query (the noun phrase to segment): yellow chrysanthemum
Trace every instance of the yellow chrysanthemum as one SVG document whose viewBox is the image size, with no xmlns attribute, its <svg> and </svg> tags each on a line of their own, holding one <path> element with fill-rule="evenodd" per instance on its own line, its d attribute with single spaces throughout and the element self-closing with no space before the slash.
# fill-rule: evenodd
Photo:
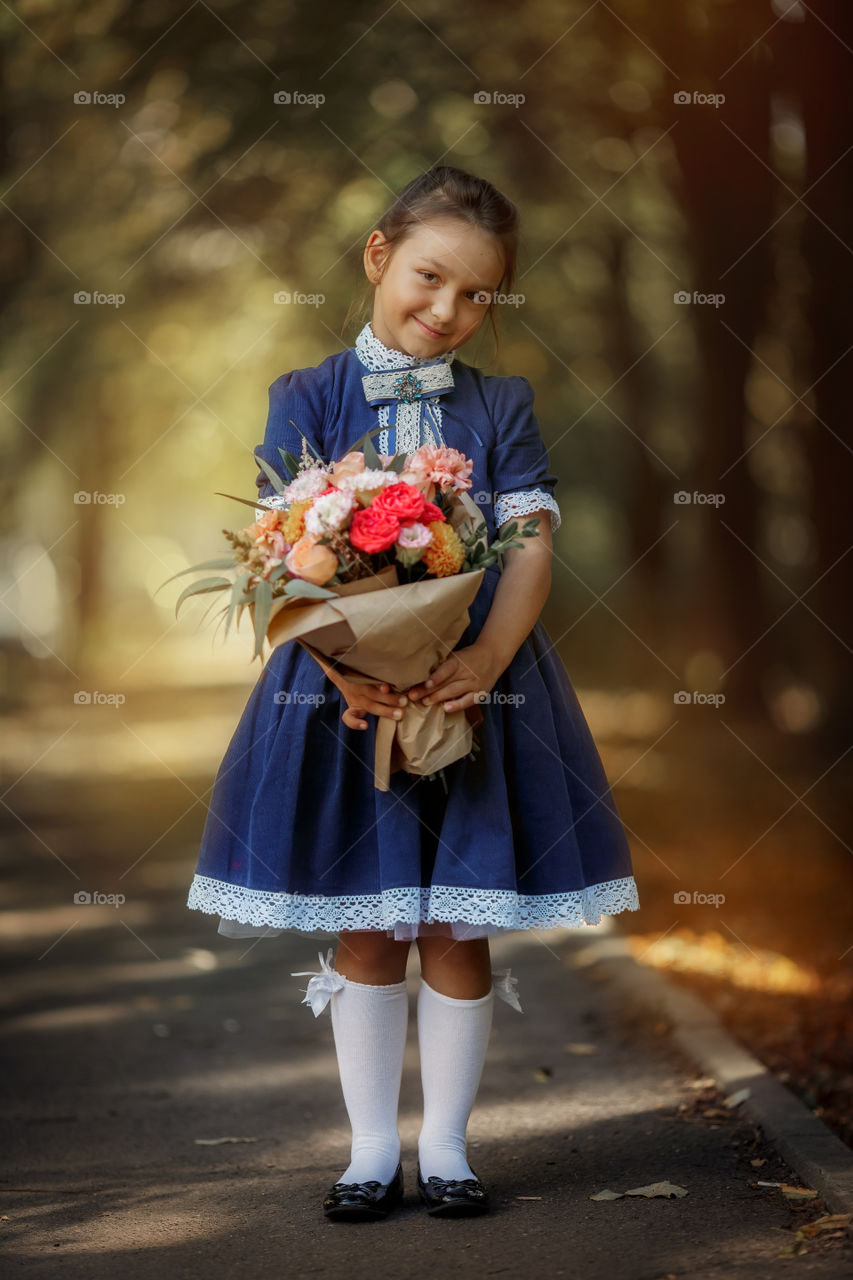
<svg viewBox="0 0 853 1280">
<path fill-rule="evenodd" d="M 304 514 L 311 506 L 314 499 L 305 499 L 291 504 L 282 522 L 281 527 L 285 540 L 292 545 L 305 533 Z"/>
<path fill-rule="evenodd" d="M 460 571 L 465 557 L 465 548 L 455 531 L 448 523 L 441 521 L 432 521 L 427 526 L 433 534 L 433 540 L 423 553 L 423 561 L 431 575 L 437 577 L 452 576 Z"/>
</svg>

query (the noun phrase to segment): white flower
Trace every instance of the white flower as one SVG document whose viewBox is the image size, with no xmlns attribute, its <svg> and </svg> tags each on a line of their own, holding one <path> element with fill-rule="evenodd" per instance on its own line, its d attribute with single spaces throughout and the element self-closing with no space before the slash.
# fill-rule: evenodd
<svg viewBox="0 0 853 1280">
<path fill-rule="evenodd" d="M 283 496 L 288 504 L 294 502 L 316 497 L 324 491 L 329 485 L 328 473 L 320 467 L 314 467 L 296 476 L 284 490 Z"/>
<path fill-rule="evenodd" d="M 331 530 L 339 530 L 347 524 L 355 504 L 354 495 L 346 492 L 334 492 L 318 497 L 305 514 L 305 531 L 315 535 L 321 535 Z"/>
<path fill-rule="evenodd" d="M 386 471 L 379 469 L 365 469 L 364 471 L 353 475 L 341 477 L 338 487 L 344 492 L 357 493 L 374 493 L 385 487 L 398 483 L 400 477 L 393 471 Z"/>
</svg>

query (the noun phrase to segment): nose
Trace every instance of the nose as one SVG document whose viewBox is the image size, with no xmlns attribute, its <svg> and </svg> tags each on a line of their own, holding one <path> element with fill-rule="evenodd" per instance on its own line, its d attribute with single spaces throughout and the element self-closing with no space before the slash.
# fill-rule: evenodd
<svg viewBox="0 0 853 1280">
<path fill-rule="evenodd" d="M 445 325 L 453 318 L 454 312 L 454 305 L 451 295 L 441 289 L 433 298 L 430 309 L 431 313 L 438 327 Z"/>
</svg>

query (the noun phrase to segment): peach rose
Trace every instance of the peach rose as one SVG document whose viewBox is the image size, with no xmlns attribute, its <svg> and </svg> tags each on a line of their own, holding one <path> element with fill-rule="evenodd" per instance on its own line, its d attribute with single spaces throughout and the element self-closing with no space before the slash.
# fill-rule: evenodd
<svg viewBox="0 0 853 1280">
<path fill-rule="evenodd" d="M 363 454 L 358 452 L 349 452 L 332 466 L 332 480 L 336 485 L 343 476 L 357 475 L 365 470 L 365 463 Z"/>
<path fill-rule="evenodd" d="M 309 534 L 304 534 L 298 539 L 284 559 L 289 572 L 295 576 L 319 586 L 324 586 L 338 570 L 338 558 L 330 548 L 319 543 L 315 537 Z"/>
<path fill-rule="evenodd" d="M 435 483 L 430 480 L 428 475 L 423 469 L 406 469 L 399 474 L 399 482 L 404 482 L 412 485 L 420 490 L 428 502 L 432 502 L 435 496 Z"/>
</svg>

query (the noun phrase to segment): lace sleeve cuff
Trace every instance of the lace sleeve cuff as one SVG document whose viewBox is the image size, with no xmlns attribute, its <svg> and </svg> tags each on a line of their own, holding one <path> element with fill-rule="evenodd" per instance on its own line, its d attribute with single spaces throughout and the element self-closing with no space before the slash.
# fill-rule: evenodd
<svg viewBox="0 0 853 1280">
<path fill-rule="evenodd" d="M 546 507 L 551 513 L 551 531 L 556 531 L 561 525 L 561 516 L 558 504 L 550 493 L 540 488 L 507 491 L 495 495 L 494 514 L 496 528 L 499 529 L 506 521 L 519 518 Z"/>
</svg>

